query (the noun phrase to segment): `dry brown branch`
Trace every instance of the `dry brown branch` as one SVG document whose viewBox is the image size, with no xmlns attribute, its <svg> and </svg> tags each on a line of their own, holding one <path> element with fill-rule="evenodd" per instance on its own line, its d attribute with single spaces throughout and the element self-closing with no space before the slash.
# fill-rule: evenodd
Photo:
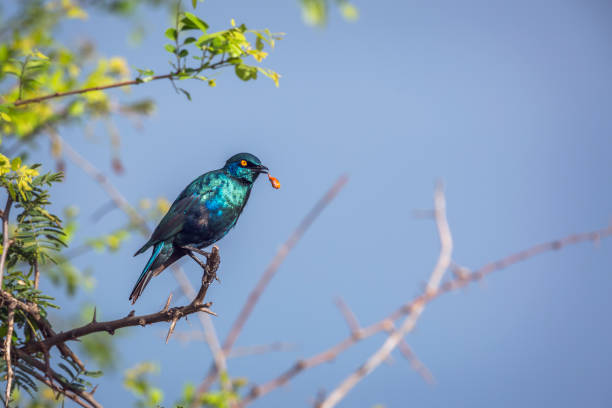
<svg viewBox="0 0 612 408">
<path fill-rule="evenodd" d="M 40 272 L 37 258 L 34 263 L 34 274 L 35 272 L 34 281 L 34 288 L 37 289 L 38 289 L 39 284 Z"/>
<path fill-rule="evenodd" d="M 200 311 L 214 315 L 216 314 L 209 309 L 210 303 L 205 304 L 190 304 L 185 306 L 172 308 L 147 315 L 136 316 L 132 311 L 124 318 L 103 322 L 91 322 L 85 325 L 63 332 L 61 332 L 44 340 L 28 344 L 19 350 L 28 353 L 32 353 L 43 350 L 70 340 L 74 340 L 89 334 L 100 332 L 106 332 L 112 335 L 117 330 L 124 327 L 143 326 L 160 322 L 172 322 L 175 318 L 178 319 Z"/>
<path fill-rule="evenodd" d="M 63 97 L 73 95 L 81 94 L 89 92 L 109 89 L 133 85 L 138 85 L 145 82 L 136 78 L 135 80 L 122 81 L 102 86 L 91 87 L 63 92 L 58 92 L 38 97 L 21 100 L 17 100 L 14 104 L 15 107 L 34 103 L 39 103 L 50 99 Z M 150 80 L 169 79 L 176 75 L 178 75 L 174 73 L 163 75 L 155 76 Z"/>
<path fill-rule="evenodd" d="M 463 274 L 460 278 L 456 276 L 451 280 L 445 282 L 434 292 L 425 292 L 403 305 L 384 319 L 362 329 L 359 338 L 350 336 L 339 342 L 328 349 L 323 351 L 304 360 L 298 360 L 288 369 L 275 378 L 263 384 L 253 386 L 240 403 L 238 407 L 244 407 L 260 397 L 282 386 L 305 370 L 326 362 L 332 361 L 340 354 L 362 339 L 369 337 L 379 332 L 392 330 L 394 321 L 410 313 L 417 304 L 425 304 L 443 294 L 453 291 L 480 280 L 490 273 L 500 270 L 540 254 L 583 242 L 599 242 L 603 239 L 612 235 L 612 224 L 608 227 L 593 231 L 570 235 L 563 238 L 536 245 L 493 262 L 488 263 L 472 272 Z"/>
<path fill-rule="evenodd" d="M 82 399 L 76 394 L 72 391 L 61 388 L 56 384 L 44 376 L 39 373 L 28 368 L 27 366 L 19 364 L 15 364 L 21 369 L 34 377 L 54 391 L 60 393 L 65 396 L 72 400 L 79 405 L 85 408 L 91 408 L 92 406 L 86 401 Z"/>
<path fill-rule="evenodd" d="M 57 92 L 42 96 L 22 100 L 18 100 L 13 103 L 13 106 L 17 107 L 33 103 L 39 103 L 51 99 L 97 91 L 134 85 L 139 85 L 150 81 L 164 79 L 169 79 L 171 80 L 179 76 L 180 72 L 169 73 L 169 74 L 153 76 L 147 81 L 137 78 L 133 80 L 123 81 L 112 83 L 107 85 L 91 87 L 63 92 Z M 211 65 L 205 68 L 207 69 L 217 69 L 227 65 L 227 60 L 223 59 Z"/>
<path fill-rule="evenodd" d="M 279 249 L 274 257 L 249 295 L 238 316 L 234 322 L 223 344 L 223 351 L 225 355 L 229 354 L 244 325 L 252 312 L 261 295 L 288 254 L 293 248 L 327 205 L 331 202 L 344 186 L 348 180 L 348 175 L 342 175 L 326 193 L 315 205 L 305 217 L 283 245 Z M 205 378 L 198 388 L 195 400 L 196 402 L 202 394 L 208 390 L 217 377 L 218 373 L 214 366 L 210 368 Z"/>
<path fill-rule="evenodd" d="M 234 347 L 231 352 L 227 356 L 227 358 L 236 358 L 248 356 L 265 354 L 271 352 L 291 351 L 297 349 L 295 344 L 280 342 L 275 342 L 275 343 L 259 345 L 242 347 Z"/>
<path fill-rule="evenodd" d="M 254 385 L 240 403 L 237 407 L 243 407 L 249 404 L 258 398 L 284 385 L 294 377 L 307 369 L 317 366 L 323 363 L 333 361 L 336 357 L 361 340 L 362 340 L 382 331 L 388 331 L 392 326 L 393 322 L 389 319 L 385 319 L 381 321 L 360 330 L 357 335 L 351 335 L 328 349 L 307 359 L 297 361 L 288 369 L 277 377 L 270 381 L 261 385 Z"/>
<path fill-rule="evenodd" d="M 403 338 L 399 345 L 400 351 L 404 357 L 408 360 L 412 368 L 429 384 L 434 384 L 435 382 L 434 378 L 430 371 L 418 358 L 406 340 Z M 362 329 L 355 315 L 346 303 L 341 297 L 335 299 L 335 303 L 341 312 L 347 323 L 351 332 L 351 335 L 359 337 L 359 333 Z M 392 323 L 386 331 L 389 333 L 395 332 L 395 325 Z"/>
<path fill-rule="evenodd" d="M 13 376 L 13 371 L 11 357 L 11 347 L 14 324 L 15 303 L 11 301 L 8 305 L 8 314 L 7 325 L 8 329 L 4 343 L 4 355 L 7 367 L 6 387 L 5 396 L 5 406 L 8 408 L 9 406 L 11 391 Z"/>
<path fill-rule="evenodd" d="M 21 369 L 32 375 L 45 384 L 54 390 L 69 398 L 86 408 L 102 408 L 102 405 L 95 400 L 92 394 L 81 389 L 66 382 L 63 377 L 50 368 L 44 363 L 18 349 L 16 349 L 18 358 L 23 360 L 44 374 L 40 374 L 25 365 L 20 365 Z"/>
<path fill-rule="evenodd" d="M 357 333 L 361 330 L 361 326 L 358 321 L 355 315 L 346 303 L 341 297 L 337 297 L 334 302 L 340 311 L 346 321 L 350 331 L 352 335 L 353 334 Z"/>
<path fill-rule="evenodd" d="M 398 345 L 405 335 L 414 328 L 425 307 L 425 302 L 421 301 L 414 304 L 409 314 L 399 328 L 391 334 L 380 348 L 362 365 L 329 394 L 321 404 L 319 408 L 332 408 L 360 381 L 380 365 Z M 434 194 L 434 214 L 440 242 L 440 253 L 436 264 L 427 283 L 425 294 L 429 294 L 437 291 L 445 271 L 450 267 L 453 244 L 450 228 L 447 221 L 445 199 L 442 187 L 439 183 Z"/>
<path fill-rule="evenodd" d="M 180 307 L 176 307 L 146 315 L 135 316 L 133 311 L 123 318 L 104 322 L 97 322 L 93 321 L 85 325 L 63 332 L 58 333 L 54 336 L 49 337 L 45 340 L 31 343 L 21 348 L 20 350 L 27 353 L 32 353 L 49 349 L 54 346 L 72 340 L 97 332 L 106 332 L 112 335 L 117 330 L 124 327 L 143 326 L 164 321 L 171 322 L 194 313 L 203 312 L 215 315 L 209 308 L 210 303 L 202 304 L 193 302 L 188 305 Z"/>
<path fill-rule="evenodd" d="M 434 376 L 424 363 L 420 361 L 420 360 L 404 337 L 399 343 L 398 347 L 402 355 L 407 359 L 414 371 L 418 373 L 428 384 L 433 385 L 436 383 Z M 392 325 L 386 332 L 390 334 L 397 330 L 396 329 L 395 325 Z"/>
<path fill-rule="evenodd" d="M 3 290 L 0 290 L 0 297 L 4 303 L 13 304 L 18 308 L 26 312 L 32 316 L 38 324 L 41 320 L 37 305 L 23 302 L 14 297 L 13 295 Z"/>
<path fill-rule="evenodd" d="M 130 219 L 141 231 L 145 235 L 150 234 L 150 230 L 147 225 L 145 220 L 129 203 L 116 187 L 110 182 L 108 178 L 91 163 L 79 153 L 59 135 L 55 135 L 56 140 L 61 144 L 63 150 L 70 160 L 79 167 L 87 174 L 98 183 L 108 195 L 116 206 L 126 213 Z"/>
<path fill-rule="evenodd" d="M 4 211 L 2 213 L 2 230 L 3 238 L 2 249 L 2 253 L 0 257 L 0 290 L 2 288 L 4 269 L 10 243 L 9 239 L 8 226 L 10 211 L 13 202 L 10 194 L 7 199 Z"/>
</svg>

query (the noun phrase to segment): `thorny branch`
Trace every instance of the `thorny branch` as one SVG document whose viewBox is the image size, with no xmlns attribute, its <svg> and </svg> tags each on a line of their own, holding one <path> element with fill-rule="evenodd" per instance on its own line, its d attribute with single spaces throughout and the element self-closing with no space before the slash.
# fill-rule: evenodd
<svg viewBox="0 0 612 408">
<path fill-rule="evenodd" d="M 220 260 L 217 247 L 213 248 L 203 269 L 202 286 L 194 300 L 186 306 L 169 308 L 170 298 L 163 309 L 159 312 L 147 315 L 135 316 L 133 311 L 123 318 L 111 321 L 97 322 L 95 310 L 91 323 L 63 332 L 55 333 L 48 322 L 40 314 L 37 305 L 33 303 L 23 302 L 4 290 L 0 290 L 0 299 L 9 306 L 9 328 L 5 342 L 5 351 L 4 355 L 7 362 L 7 388 L 6 395 L 10 397 L 10 391 L 12 376 L 10 339 L 12 338 L 12 317 L 16 308 L 28 314 L 37 324 L 45 340 L 33 341 L 15 350 L 18 359 L 22 359 L 41 372 L 35 372 L 23 365 L 19 366 L 53 389 L 59 391 L 67 397 L 86 407 L 101 407 L 90 394 L 65 382 L 62 377 L 51 369 L 48 361 L 49 351 L 55 345 L 65 357 L 69 357 L 84 371 L 84 366 L 75 354 L 66 346 L 67 341 L 74 340 L 89 334 L 99 332 L 106 332 L 112 335 L 117 329 L 138 325 L 143 326 L 164 321 L 171 323 L 168 338 L 172 333 L 173 329 L 179 319 L 194 313 L 203 312 L 215 315 L 209 309 L 210 303 L 202 304 L 209 284 L 215 279 Z M 40 352 L 44 357 L 44 363 L 32 355 Z M 19 364 L 18 360 L 12 364 Z"/>
<path fill-rule="evenodd" d="M 26 353 L 33 353 L 39 351 L 47 350 L 56 345 L 64 343 L 92 333 L 101 332 L 106 332 L 112 335 L 117 330 L 121 328 L 135 326 L 143 326 L 164 321 L 174 323 L 181 318 L 197 312 L 204 312 L 209 314 L 216 315 L 209 309 L 210 303 L 202 304 L 203 296 L 197 296 L 191 303 L 185 306 L 170 308 L 168 303 L 160 312 L 144 315 L 136 316 L 133 311 L 123 318 L 104 322 L 97 322 L 94 317 L 91 322 L 82 326 L 63 332 L 58 333 L 45 339 L 46 340 L 30 343 L 19 350 Z M 212 251 L 217 256 L 211 256 L 207 264 L 208 268 L 203 272 L 202 287 L 199 294 L 206 293 L 205 285 L 209 284 L 210 276 L 215 274 L 219 264 L 218 251 Z"/>
</svg>

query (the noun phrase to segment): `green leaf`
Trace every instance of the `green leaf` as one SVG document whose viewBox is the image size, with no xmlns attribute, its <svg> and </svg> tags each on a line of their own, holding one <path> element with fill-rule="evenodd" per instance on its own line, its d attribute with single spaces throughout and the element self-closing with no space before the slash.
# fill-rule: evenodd
<svg viewBox="0 0 612 408">
<path fill-rule="evenodd" d="M 197 5 L 197 0 L 192 0 L 192 6 L 195 10 Z"/>
<path fill-rule="evenodd" d="M 154 75 L 154 71 L 150 69 L 136 69 L 137 72 L 142 76 L 150 76 Z"/>
<path fill-rule="evenodd" d="M 184 40 L 183 44 L 189 44 L 195 42 L 196 42 L 196 38 L 194 37 L 188 37 Z"/>
<path fill-rule="evenodd" d="M 184 49 L 183 49 L 178 53 L 179 57 L 185 57 L 189 54 L 188 50 Z"/>
<path fill-rule="evenodd" d="M 103 375 L 103 372 L 99 370 L 97 371 L 85 371 L 83 374 L 89 377 L 95 378 L 100 377 Z"/>
<path fill-rule="evenodd" d="M 258 70 L 257 67 L 251 66 L 244 64 L 240 64 L 235 66 L 235 72 L 238 77 L 244 81 L 247 81 L 252 80 L 257 78 L 257 74 Z"/>
<path fill-rule="evenodd" d="M 18 170 L 21 166 L 21 158 L 19 157 L 15 157 L 11 162 L 11 167 L 13 171 L 14 171 Z"/>
<path fill-rule="evenodd" d="M 187 12 L 183 13 L 187 19 L 194 25 L 203 32 L 204 32 L 205 34 L 209 27 L 207 23 L 202 20 L 198 17 L 191 13 Z"/>
<path fill-rule="evenodd" d="M 213 40 L 217 38 L 222 36 L 228 32 L 228 30 L 224 30 L 222 31 L 210 34 L 205 34 L 200 37 L 197 41 L 196 45 L 200 47 L 206 43 L 210 43 Z"/>
<path fill-rule="evenodd" d="M 168 28 L 165 32 L 165 36 L 171 40 L 176 41 L 177 37 L 177 32 L 175 28 Z"/>
<path fill-rule="evenodd" d="M 176 50 L 175 46 L 174 46 L 170 44 L 167 44 L 163 47 L 170 53 L 175 54 Z"/>
<path fill-rule="evenodd" d="M 177 78 L 180 80 L 190 79 L 194 77 L 189 73 L 185 72 L 181 72 L 177 74 L 176 77 Z"/>
<path fill-rule="evenodd" d="M 191 96 L 189 92 L 182 88 L 178 88 L 179 90 L 180 91 L 186 96 L 189 101 L 193 100 L 192 99 Z"/>
</svg>

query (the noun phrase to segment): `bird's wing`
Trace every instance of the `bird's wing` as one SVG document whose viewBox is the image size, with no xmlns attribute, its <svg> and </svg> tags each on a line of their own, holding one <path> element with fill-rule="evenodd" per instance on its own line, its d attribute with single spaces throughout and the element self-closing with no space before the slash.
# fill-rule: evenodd
<svg viewBox="0 0 612 408">
<path fill-rule="evenodd" d="M 153 233 L 150 242 L 156 242 L 166 240 L 180 232 L 182 228 L 189 210 L 193 205 L 199 203 L 204 197 L 212 192 L 212 190 L 210 190 L 200 194 L 193 194 L 181 198 L 175 201 L 167 213 L 160 222 Z"/>
<path fill-rule="evenodd" d="M 181 231 L 185 221 L 187 211 L 200 200 L 204 200 L 206 195 L 213 193 L 214 189 L 218 187 L 218 183 L 215 183 L 215 175 L 219 170 L 206 173 L 193 180 L 178 196 L 166 214 L 159 223 L 149 240 L 134 254 L 135 256 L 144 252 L 151 246 L 168 239 Z"/>
</svg>

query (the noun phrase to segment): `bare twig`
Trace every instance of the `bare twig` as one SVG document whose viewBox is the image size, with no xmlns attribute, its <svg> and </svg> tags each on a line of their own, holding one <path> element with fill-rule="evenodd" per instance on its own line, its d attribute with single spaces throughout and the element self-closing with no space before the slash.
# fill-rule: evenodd
<svg viewBox="0 0 612 408">
<path fill-rule="evenodd" d="M 56 134 L 57 141 L 62 144 L 63 150 L 70 160 L 84 171 L 99 184 L 109 196 L 115 204 L 118 207 L 128 215 L 132 221 L 141 231 L 145 235 L 150 233 L 145 220 L 129 203 L 127 200 L 109 180 L 107 177 L 85 158 L 75 150 L 60 136 Z"/>
<path fill-rule="evenodd" d="M 358 321 L 355 315 L 346 303 L 341 297 L 337 297 L 335 300 L 336 305 L 342 314 L 348 325 L 350 330 L 351 334 L 356 334 L 361 330 L 361 326 Z"/>
<path fill-rule="evenodd" d="M 2 253 L 0 257 L 0 289 L 2 289 L 3 278 L 4 272 L 4 268 L 8 252 L 10 245 L 8 227 L 10 211 L 13 201 L 10 195 L 8 195 L 6 203 L 5 208 L 2 214 L 2 228 L 3 238 L 2 249 Z"/>
<path fill-rule="evenodd" d="M 133 80 L 123 81 L 109 84 L 107 85 L 91 87 L 74 90 L 63 92 L 57 92 L 42 96 L 21 100 L 17 100 L 14 104 L 15 107 L 35 103 L 39 103 L 51 99 L 91 92 L 133 85 L 138 85 L 145 82 L 140 79 L 135 79 Z M 178 74 L 174 73 L 169 73 L 171 74 L 160 75 L 152 77 L 151 80 L 169 79 Z"/>
<path fill-rule="evenodd" d="M 254 385 L 238 406 L 243 407 L 260 397 L 283 385 L 305 370 L 324 363 L 332 361 L 340 354 L 359 341 L 382 331 L 392 330 L 394 321 L 410 313 L 417 304 L 423 304 L 431 301 L 441 295 L 461 288 L 473 282 L 479 281 L 489 274 L 533 257 L 540 254 L 560 249 L 566 246 L 586 242 L 598 242 L 612 235 L 612 224 L 608 227 L 593 231 L 570 235 L 563 238 L 536 245 L 496 261 L 486 264 L 470 273 L 466 273 L 461 277 L 457 277 L 442 284 L 436 292 L 423 293 L 400 307 L 384 319 L 362 329 L 359 338 L 350 336 L 325 350 L 304 360 L 298 360 L 288 369 L 275 378 L 261 385 Z"/>
<path fill-rule="evenodd" d="M 140 78 L 137 78 L 133 80 L 122 81 L 105 85 L 85 88 L 63 92 L 57 92 L 46 95 L 28 99 L 18 100 L 12 104 L 16 107 L 34 103 L 39 103 L 50 99 L 86 93 L 94 91 L 98 91 L 127 86 L 137 85 L 156 80 L 165 79 L 169 79 L 171 80 L 179 76 L 180 72 L 175 72 L 162 75 L 152 76 L 146 82 Z M 206 69 L 217 69 L 228 65 L 228 61 L 223 58 L 223 59 L 208 66 L 200 68 L 200 71 Z"/>
<path fill-rule="evenodd" d="M 35 273 L 34 280 L 34 288 L 38 290 L 40 274 L 38 262 L 37 258 L 34 262 L 34 275 Z"/>
<path fill-rule="evenodd" d="M 398 345 L 406 334 L 414 328 L 425 307 L 425 301 L 416 302 L 398 330 L 394 331 L 383 344 L 368 360 L 349 376 L 335 389 L 330 393 L 320 405 L 320 408 L 332 408 L 360 381 L 380 365 Z M 431 294 L 437 290 L 444 274 L 450 265 L 453 244 L 450 229 L 446 217 L 444 193 L 439 183 L 434 195 L 434 214 L 441 246 L 438 259 L 426 286 L 425 294 Z"/>
<path fill-rule="evenodd" d="M 409 362 L 414 371 L 416 371 L 428 384 L 432 385 L 436 383 L 434 376 L 424 363 L 420 361 L 410 345 L 408 343 L 403 337 L 398 346 L 399 349 L 402 354 Z M 394 324 L 386 331 L 390 334 L 397 330 Z"/>
<path fill-rule="evenodd" d="M 291 351 L 296 349 L 296 345 L 288 343 L 280 342 L 277 342 L 269 344 L 259 345 L 243 347 L 234 347 L 231 352 L 227 356 L 227 358 L 235 358 L 256 355 L 265 354 L 271 352 Z"/>
<path fill-rule="evenodd" d="M 226 355 L 229 354 L 244 325 L 252 312 L 261 295 L 288 254 L 301 238 L 306 231 L 327 205 L 331 202 L 344 186 L 348 180 L 348 175 L 342 175 L 326 193 L 315 205 L 305 217 L 284 244 L 280 247 L 275 256 L 262 275 L 260 279 L 249 295 L 238 316 L 234 322 L 223 344 L 223 351 Z M 215 367 L 211 367 L 202 383 L 198 386 L 197 395 L 194 401 L 198 400 L 199 396 L 208 390 L 215 380 L 218 373 Z"/>
<path fill-rule="evenodd" d="M 401 352 L 410 363 L 412 367 L 427 383 L 431 384 L 436 383 L 430 371 L 418 358 L 406 340 L 402 339 L 399 346 Z M 352 335 L 359 337 L 362 329 L 356 317 L 344 300 L 340 296 L 334 301 L 347 322 Z M 392 322 L 386 331 L 389 333 L 395 332 L 395 326 Z"/>
<path fill-rule="evenodd" d="M 12 336 L 13 334 L 14 324 L 15 302 L 8 303 L 8 314 L 7 325 L 8 329 L 4 343 L 4 355 L 7 367 L 6 391 L 5 392 L 5 406 L 8 408 L 9 406 L 12 385 L 13 375 L 13 371 L 11 357 Z"/>
</svg>

